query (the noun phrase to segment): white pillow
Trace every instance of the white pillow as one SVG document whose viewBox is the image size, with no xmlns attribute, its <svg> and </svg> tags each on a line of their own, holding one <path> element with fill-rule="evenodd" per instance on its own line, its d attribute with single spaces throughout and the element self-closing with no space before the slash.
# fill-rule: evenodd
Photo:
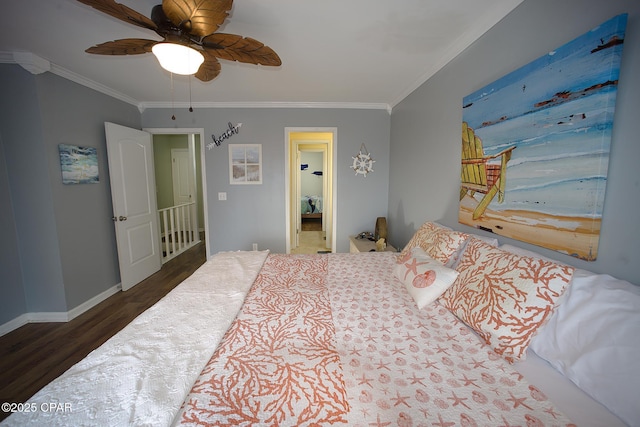
<svg viewBox="0 0 640 427">
<path fill-rule="evenodd" d="M 440 262 L 428 256 L 426 252 L 420 247 L 414 247 L 410 252 L 405 255 L 398 258 L 398 261 L 394 269 L 394 273 L 398 279 L 402 282 L 420 309 L 433 302 L 445 292 L 454 282 L 458 275 L 458 272 L 445 266 Z"/>
<path fill-rule="evenodd" d="M 554 314 L 531 341 L 530 348 L 592 397 L 600 402 L 630 426 L 640 426 L 640 401 L 638 397 L 640 382 L 640 365 L 637 358 L 640 353 L 640 287 L 608 275 L 601 275 L 576 268 L 572 281 Z M 503 244 L 503 249 L 521 254 L 526 253 L 543 258 L 540 254 Z"/>
<path fill-rule="evenodd" d="M 640 366 L 637 358 L 640 353 L 640 287 L 607 275 L 599 275 L 577 269 L 567 296 L 554 315 L 531 342 L 529 347 L 591 396 L 603 404 L 629 425 L 640 426 L 640 401 L 638 396 L 640 384 Z"/>
</svg>

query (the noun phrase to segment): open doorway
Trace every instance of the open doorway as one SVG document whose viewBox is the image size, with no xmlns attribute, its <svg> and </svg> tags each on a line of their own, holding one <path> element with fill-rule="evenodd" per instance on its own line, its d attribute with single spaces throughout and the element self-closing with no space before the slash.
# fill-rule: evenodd
<svg viewBox="0 0 640 427">
<path fill-rule="evenodd" d="M 208 228 L 206 190 L 206 181 L 204 139 L 204 129 L 149 128 L 144 130 L 152 134 L 154 153 L 154 166 L 156 170 L 156 188 L 162 240 L 163 259 L 170 259 L 204 239 L 207 260 L 210 256 Z"/>
<path fill-rule="evenodd" d="M 302 253 L 335 252 L 335 172 L 333 167 L 335 159 L 335 144 L 337 132 L 335 128 L 285 128 L 285 135 L 287 162 L 286 179 L 287 195 L 286 218 L 287 224 L 286 253 Z"/>
</svg>

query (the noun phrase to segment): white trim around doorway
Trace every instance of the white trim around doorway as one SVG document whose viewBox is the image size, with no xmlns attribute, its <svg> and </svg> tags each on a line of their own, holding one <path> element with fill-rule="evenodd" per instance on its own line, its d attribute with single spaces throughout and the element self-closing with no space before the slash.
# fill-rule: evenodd
<svg viewBox="0 0 640 427">
<path fill-rule="evenodd" d="M 291 134 L 299 132 L 308 133 L 332 133 L 332 138 L 330 150 L 331 154 L 331 180 L 330 184 L 331 192 L 331 220 L 332 224 L 330 232 L 331 240 L 331 251 L 336 253 L 337 229 L 337 170 L 336 166 L 337 162 L 337 127 L 285 127 L 284 137 L 285 151 L 285 228 L 286 234 L 285 238 L 286 244 L 286 253 L 291 253 L 291 219 L 291 162 Z M 316 144 L 320 142 L 315 141 Z"/>
</svg>

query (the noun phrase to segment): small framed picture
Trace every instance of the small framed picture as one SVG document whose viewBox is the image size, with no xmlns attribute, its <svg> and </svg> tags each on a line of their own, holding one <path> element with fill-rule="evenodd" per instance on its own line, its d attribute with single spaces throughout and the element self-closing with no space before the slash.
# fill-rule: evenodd
<svg viewBox="0 0 640 427">
<path fill-rule="evenodd" d="M 99 175 L 97 155 L 97 149 L 92 147 L 82 147 L 73 145 L 59 144 L 59 152 L 62 175 L 62 180 L 63 184 L 74 184 L 99 183 Z"/>
<path fill-rule="evenodd" d="M 229 144 L 229 162 L 230 184 L 262 184 L 262 144 Z"/>
</svg>

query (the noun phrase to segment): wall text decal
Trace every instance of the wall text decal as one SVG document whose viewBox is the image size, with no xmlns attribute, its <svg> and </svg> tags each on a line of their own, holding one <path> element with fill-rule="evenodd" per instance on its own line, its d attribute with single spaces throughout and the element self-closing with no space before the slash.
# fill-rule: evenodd
<svg viewBox="0 0 640 427">
<path fill-rule="evenodd" d="M 209 150 L 215 146 L 219 146 L 225 140 L 229 138 L 233 135 L 239 133 L 239 130 L 243 123 L 239 123 L 234 126 L 230 121 L 228 124 L 228 129 L 217 138 L 213 133 L 212 136 L 213 142 L 208 144 L 207 147 Z"/>
</svg>

